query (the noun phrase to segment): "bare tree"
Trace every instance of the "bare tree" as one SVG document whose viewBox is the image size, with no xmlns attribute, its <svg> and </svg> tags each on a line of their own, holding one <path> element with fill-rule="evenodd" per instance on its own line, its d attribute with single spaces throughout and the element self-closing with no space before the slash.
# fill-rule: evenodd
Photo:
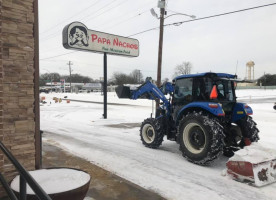
<svg viewBox="0 0 276 200">
<path fill-rule="evenodd" d="M 138 84 L 143 82 L 143 75 L 140 70 L 136 70 L 138 69 L 134 70 L 128 75 L 124 73 L 120 72 L 114 72 L 111 79 L 109 80 L 109 84 L 121 85 L 124 84 Z"/>
<path fill-rule="evenodd" d="M 133 76 L 134 81 L 137 83 L 141 83 L 143 80 L 143 73 L 142 75 L 141 70 L 136 69 L 132 71 L 130 75 L 132 78 Z"/>
<path fill-rule="evenodd" d="M 189 62 L 183 62 L 183 63 L 176 66 L 175 69 L 174 77 L 179 76 L 177 75 L 190 74 L 191 72 L 192 66 L 191 62 L 187 61 Z"/>
<path fill-rule="evenodd" d="M 40 86 L 42 86 L 46 85 L 47 81 L 48 83 L 51 82 L 59 82 L 61 77 L 60 78 L 60 74 L 56 73 L 43 73 L 45 74 L 41 74 L 40 77 L 39 82 Z"/>
<path fill-rule="evenodd" d="M 70 81 L 70 76 L 66 75 L 60 75 L 59 73 L 53 72 L 55 73 L 48 73 L 42 74 L 41 73 L 39 83 L 40 81 L 40 86 L 42 86 L 46 85 L 47 82 L 60 82 L 60 79 L 65 79 L 67 83 L 68 82 Z M 78 74 L 72 74 L 71 79 L 72 82 L 75 83 L 89 83 L 93 82 L 93 79 L 87 76 L 85 76 Z"/>
<path fill-rule="evenodd" d="M 87 76 L 85 76 L 78 74 L 72 74 L 71 77 L 67 75 L 62 75 L 61 78 L 64 78 L 66 82 L 70 82 L 70 78 L 71 80 L 71 82 L 74 83 L 92 83 L 93 81 L 93 79 Z"/>
<path fill-rule="evenodd" d="M 131 81 L 130 78 L 127 74 L 119 72 L 114 72 L 112 76 L 112 80 L 109 81 L 116 85 L 122 85 L 128 83 L 132 83 L 132 79 Z"/>
</svg>

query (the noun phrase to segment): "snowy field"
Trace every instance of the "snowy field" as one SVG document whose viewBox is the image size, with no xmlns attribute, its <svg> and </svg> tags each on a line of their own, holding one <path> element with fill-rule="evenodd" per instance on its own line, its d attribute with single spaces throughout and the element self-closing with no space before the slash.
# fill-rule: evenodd
<svg viewBox="0 0 276 200">
<path fill-rule="evenodd" d="M 149 117 L 152 110 L 152 102 L 148 100 L 136 100 L 118 99 L 115 93 L 108 93 L 108 103 L 130 104 L 128 105 L 108 105 L 108 119 L 102 119 L 103 108 L 103 104 L 83 103 L 72 101 L 68 104 L 64 101 L 60 103 L 54 103 L 52 97 L 58 97 L 62 98 L 67 95 L 69 99 L 103 102 L 103 97 L 100 93 L 78 94 L 60 94 L 52 93 L 50 94 L 40 94 L 46 97 L 47 103 L 41 106 L 41 128 L 44 132 L 43 137 L 43 141 L 57 145 L 67 150 L 76 155 L 84 158 L 95 164 L 147 189 L 152 190 L 171 200 L 181 200 L 185 199 L 192 200 L 203 200 L 207 199 L 218 200 L 234 200 L 238 199 L 245 200 L 265 200 L 276 199 L 276 183 L 260 188 L 253 187 L 246 184 L 237 182 L 224 175 L 225 164 L 228 159 L 222 156 L 210 166 L 206 167 L 195 165 L 185 160 L 180 153 L 178 144 L 174 142 L 165 140 L 160 148 L 155 150 L 144 147 L 140 140 L 139 131 L 139 127 L 133 127 L 130 125 L 141 123 L 144 119 Z M 254 113 L 253 118 L 257 123 L 260 130 L 260 144 L 276 150 L 276 110 L 273 110 L 273 102 L 276 101 L 276 90 L 238 90 L 237 95 L 240 100 L 254 102 L 249 104 L 253 109 Z"/>
</svg>

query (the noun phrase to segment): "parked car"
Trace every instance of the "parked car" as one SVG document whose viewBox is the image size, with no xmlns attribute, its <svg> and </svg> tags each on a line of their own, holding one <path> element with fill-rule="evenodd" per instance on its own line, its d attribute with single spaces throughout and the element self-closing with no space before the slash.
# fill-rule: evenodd
<svg viewBox="0 0 276 200">
<path fill-rule="evenodd" d="M 276 110 L 276 101 L 273 108 Z"/>
<path fill-rule="evenodd" d="M 82 89 L 77 92 L 81 93 L 87 93 L 87 90 L 86 89 Z"/>
<path fill-rule="evenodd" d="M 40 93 L 44 92 L 45 93 L 49 93 L 49 90 L 45 88 L 41 88 L 39 91 Z"/>
</svg>

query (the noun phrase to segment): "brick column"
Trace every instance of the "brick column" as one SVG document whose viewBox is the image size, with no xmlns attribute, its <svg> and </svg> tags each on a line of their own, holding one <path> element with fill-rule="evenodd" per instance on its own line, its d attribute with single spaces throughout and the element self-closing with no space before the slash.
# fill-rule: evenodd
<svg viewBox="0 0 276 200">
<path fill-rule="evenodd" d="M 27 170 L 33 170 L 35 167 L 35 137 L 34 88 L 34 72 L 35 74 L 34 64 L 34 0 L 22 0 L 18 1 L 10 0 L 0 0 L 0 75 L 0 139 L 4 144 Z M 8 181 L 9 181 L 16 176 L 17 172 L 0 150 L 0 170 Z"/>
<path fill-rule="evenodd" d="M 0 108 L 0 141 L 3 141 L 3 73 L 2 56 L 2 0 L 0 0 L 0 72 L 1 76 L 0 81 L 0 97 L 1 101 Z M 3 172 L 4 158 L 4 156 L 1 150 L 0 153 L 0 172 Z M 1 184 L 0 186 L 0 197 L 4 195 L 4 190 Z"/>
</svg>

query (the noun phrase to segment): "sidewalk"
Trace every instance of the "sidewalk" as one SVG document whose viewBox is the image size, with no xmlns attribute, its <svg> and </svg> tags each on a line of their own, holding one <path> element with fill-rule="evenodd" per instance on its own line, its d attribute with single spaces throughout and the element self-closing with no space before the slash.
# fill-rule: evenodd
<svg viewBox="0 0 276 200">
<path fill-rule="evenodd" d="M 87 172 L 91 175 L 91 180 L 90 187 L 85 200 L 93 200 L 91 199 L 100 200 L 160 200 L 164 200 L 166 199 L 157 194 L 152 191 L 149 191 L 118 176 L 107 171 L 81 158 L 75 156 L 57 147 L 44 142 L 43 145 L 43 168 L 52 167 L 69 167 L 81 169 Z"/>
</svg>

